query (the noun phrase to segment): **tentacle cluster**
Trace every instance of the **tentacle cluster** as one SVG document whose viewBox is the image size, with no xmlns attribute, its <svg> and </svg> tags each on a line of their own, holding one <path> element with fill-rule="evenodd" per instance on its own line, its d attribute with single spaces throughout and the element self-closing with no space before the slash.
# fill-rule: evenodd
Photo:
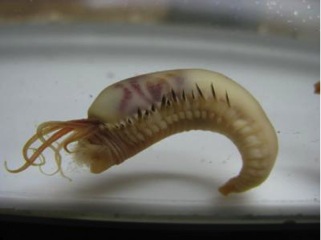
<svg viewBox="0 0 321 240">
<path fill-rule="evenodd" d="M 48 175 L 55 174 L 59 172 L 66 177 L 63 172 L 61 166 L 61 151 L 63 148 L 66 152 L 71 153 L 72 151 L 67 147 L 72 143 L 96 133 L 99 129 L 99 121 L 90 119 L 80 119 L 82 120 L 59 121 L 53 121 L 45 122 L 39 125 L 36 132 L 25 144 L 22 151 L 23 156 L 25 163 L 20 167 L 16 169 L 9 169 L 6 161 L 5 166 L 6 170 L 12 173 L 18 173 L 26 169 L 31 166 L 39 166 L 43 173 L 41 167 L 45 164 L 46 160 L 42 153 L 49 148 L 54 152 L 55 160 L 57 168 L 54 172 Z M 41 142 L 40 146 L 36 147 L 33 146 L 37 141 Z M 61 142 L 56 142 L 63 137 L 65 137 Z M 32 150 L 32 153 L 29 157 L 29 150 Z M 41 162 L 36 162 L 37 158 Z"/>
</svg>

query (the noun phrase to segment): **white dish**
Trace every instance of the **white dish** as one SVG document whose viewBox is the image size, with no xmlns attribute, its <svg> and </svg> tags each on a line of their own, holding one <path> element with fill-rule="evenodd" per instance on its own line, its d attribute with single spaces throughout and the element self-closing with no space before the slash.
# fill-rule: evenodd
<svg viewBox="0 0 321 240">
<path fill-rule="evenodd" d="M 1 118 L 0 139 L 0 213 L 88 219 L 170 222 L 252 222 L 315 221 L 319 220 L 320 172 L 320 107 L 319 96 L 313 93 L 313 84 L 319 80 L 319 47 L 289 39 L 265 38 L 245 33 L 174 27 L 136 26 L 93 26 L 89 25 L 45 26 L 27 26 L 0 28 L 0 100 Z M 63 154 L 66 175 L 72 178 L 72 183 L 58 175 L 50 177 L 41 174 L 37 168 L 31 168 L 19 174 L 11 174 L 4 170 L 4 161 L 8 160 L 8 166 L 14 168 L 22 165 L 21 149 L 25 142 L 34 132 L 37 125 L 44 121 L 86 118 L 86 112 L 92 101 L 103 88 L 125 78 L 144 73 L 177 68 L 203 68 L 223 73 L 247 88 L 260 102 L 278 132 L 280 150 L 275 167 L 267 181 L 259 187 L 242 194 L 234 194 L 224 198 L 216 189 L 241 169 L 240 156 L 233 144 L 223 136 L 207 132 L 188 132 L 170 137 L 128 160 L 121 165 L 99 175 L 92 175 L 88 170 L 74 165 L 69 155 Z M 53 156 L 46 152 L 49 163 Z M 49 171 L 55 164 L 49 164 Z"/>
</svg>

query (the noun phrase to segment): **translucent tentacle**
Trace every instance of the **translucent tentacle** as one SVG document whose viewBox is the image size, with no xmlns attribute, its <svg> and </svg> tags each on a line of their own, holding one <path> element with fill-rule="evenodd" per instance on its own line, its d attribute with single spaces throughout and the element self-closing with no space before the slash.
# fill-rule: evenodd
<svg viewBox="0 0 321 240">
<path fill-rule="evenodd" d="M 47 175 L 53 175 L 59 172 L 65 177 L 66 177 L 63 173 L 61 166 L 61 155 L 60 153 L 63 148 L 68 154 L 72 152 L 68 149 L 68 145 L 81 139 L 88 137 L 93 134 L 94 134 L 99 130 L 98 126 L 99 122 L 95 120 L 87 119 L 81 120 L 74 120 L 62 122 L 56 121 L 52 121 L 43 123 L 39 125 L 37 129 L 36 134 L 31 137 L 25 144 L 23 148 L 22 153 L 25 163 L 20 167 L 16 169 L 9 169 L 5 161 L 5 166 L 6 170 L 12 173 L 18 173 L 25 170 L 31 166 L 37 166 L 41 168 L 40 171 L 44 173 L 42 168 L 46 161 L 45 157 L 43 155 L 44 151 L 49 148 L 54 152 L 54 158 L 56 163 L 57 169 L 52 173 Z M 41 141 L 41 145 L 37 147 L 32 147 L 37 141 Z M 29 150 L 33 150 L 31 156 L 28 156 Z M 64 137 L 66 138 L 59 142 L 57 141 L 62 138 Z M 35 162 L 38 158 L 41 162 Z M 57 146 L 54 145 L 55 142 Z M 46 134 L 48 137 L 46 138 Z"/>
</svg>

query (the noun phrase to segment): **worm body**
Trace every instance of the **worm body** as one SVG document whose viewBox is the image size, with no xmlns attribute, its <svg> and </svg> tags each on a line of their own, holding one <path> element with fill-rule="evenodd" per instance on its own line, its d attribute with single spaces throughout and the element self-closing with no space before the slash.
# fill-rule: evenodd
<svg viewBox="0 0 321 240">
<path fill-rule="evenodd" d="M 25 164 L 18 169 L 8 171 L 19 172 L 33 165 L 44 165 L 44 160 L 41 154 L 48 147 L 54 151 L 58 169 L 61 173 L 61 160 L 60 151 L 63 147 L 67 152 L 73 152 L 76 161 L 88 165 L 92 173 L 100 173 L 112 166 L 119 164 L 153 144 L 169 136 L 183 131 L 196 130 L 207 130 L 220 133 L 231 139 L 238 149 L 242 157 L 243 166 L 238 175 L 232 178 L 219 189 L 222 194 L 226 195 L 232 192 L 243 192 L 259 185 L 267 178 L 273 167 L 278 151 L 278 145 L 275 130 L 259 104 L 250 93 L 234 81 L 219 73 L 197 69 L 186 69 L 158 72 L 134 77 L 116 83 L 104 89 L 94 101 L 88 111 L 88 119 L 59 122 L 46 122 L 39 126 L 37 132 L 25 145 L 23 151 Z M 39 147 L 34 148 L 30 157 L 28 155 L 28 150 L 38 139 L 42 143 Z M 78 142 L 74 150 L 69 150 L 68 145 L 73 142 Z M 65 138 L 56 145 L 52 144 L 67 134 Z M 43 160 L 39 163 L 34 162 L 39 158 Z"/>
</svg>

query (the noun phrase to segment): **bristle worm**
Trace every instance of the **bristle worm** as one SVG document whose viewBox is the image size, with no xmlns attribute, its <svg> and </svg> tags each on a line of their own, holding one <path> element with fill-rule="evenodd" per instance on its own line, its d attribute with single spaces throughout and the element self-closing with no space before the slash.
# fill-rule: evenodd
<svg viewBox="0 0 321 240">
<path fill-rule="evenodd" d="M 220 133 L 231 139 L 241 153 L 243 165 L 239 174 L 230 180 L 219 189 L 222 194 L 226 195 L 232 192 L 243 192 L 259 185 L 269 176 L 277 156 L 278 148 L 277 136 L 273 127 L 260 105 L 250 93 L 237 83 L 222 74 L 205 70 L 195 69 L 182 69 L 151 73 L 127 79 L 114 84 L 104 89 L 94 101 L 88 111 L 88 118 L 78 120 L 45 122 L 38 127 L 36 134 L 27 141 L 23 149 L 23 155 L 25 162 L 20 168 L 12 170 L 6 166 L 7 170 L 13 173 L 21 172 L 31 166 L 39 166 L 36 160 L 41 157 L 41 165 L 46 164 L 41 152 L 50 147 L 54 152 L 58 171 L 62 173 L 60 151 L 64 149 L 73 154 L 76 161 L 86 164 L 93 173 L 100 173 L 114 165 L 119 164 L 153 144 L 173 134 L 190 130 L 208 130 Z M 72 152 L 67 148 L 70 143 L 77 143 Z M 38 140 L 42 144 L 38 147 L 33 146 Z M 28 149 L 33 149 L 30 157 Z M 58 145 L 53 146 L 56 141 Z"/>
</svg>

